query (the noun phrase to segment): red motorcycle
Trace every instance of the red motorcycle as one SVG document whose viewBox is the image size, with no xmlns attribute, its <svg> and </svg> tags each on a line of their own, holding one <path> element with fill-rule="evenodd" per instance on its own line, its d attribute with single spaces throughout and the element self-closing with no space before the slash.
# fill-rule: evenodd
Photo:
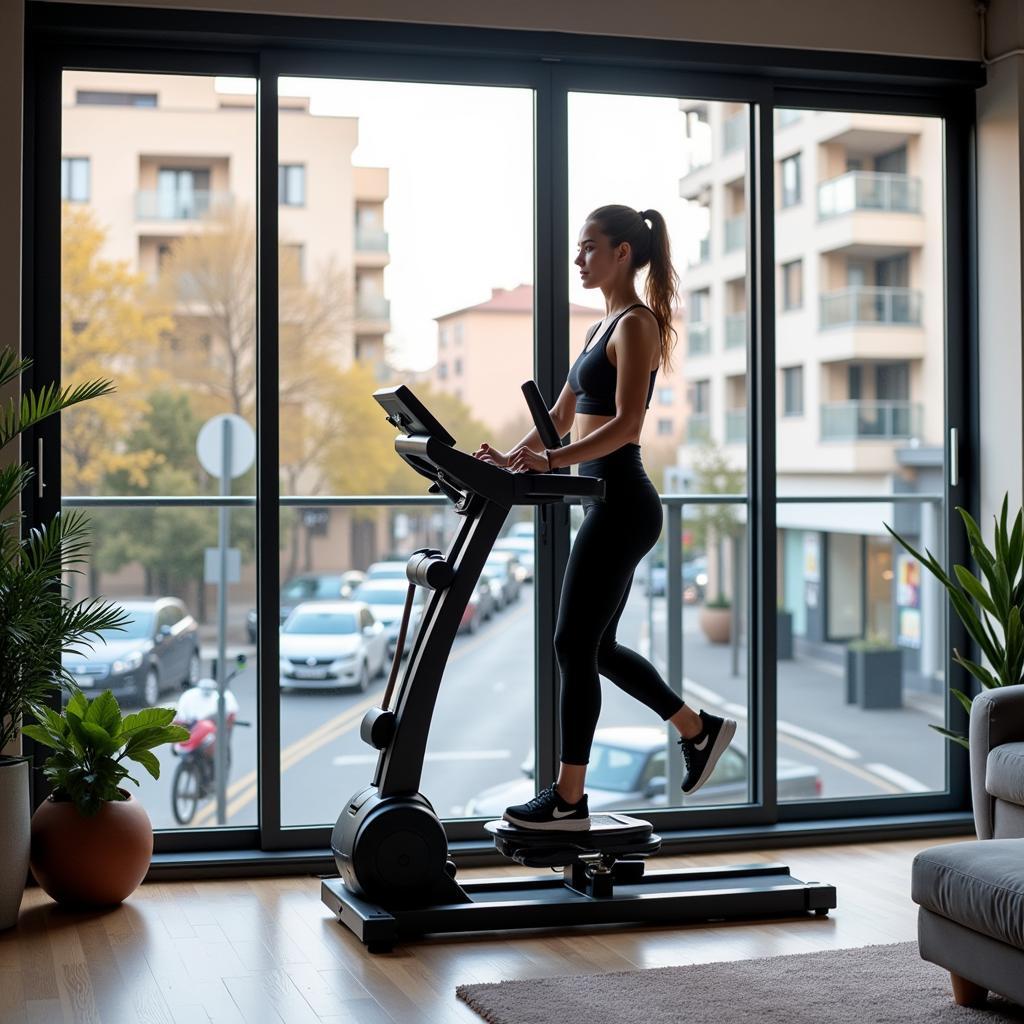
<svg viewBox="0 0 1024 1024">
<path fill-rule="evenodd" d="M 172 746 L 172 753 L 180 759 L 173 774 L 171 793 L 173 814 L 179 825 L 187 825 L 193 820 L 200 802 L 214 794 L 216 787 L 216 756 L 218 685 L 215 679 L 205 677 L 199 679 L 196 685 L 183 692 L 177 705 L 174 723 L 189 728 L 189 738 Z M 224 694 L 227 743 L 226 766 L 230 770 L 231 756 L 231 739 L 233 727 L 251 725 L 237 719 L 239 706 L 231 690 L 225 689 Z M 225 685 L 245 666 L 245 656 L 240 654 L 236 669 L 226 677 Z"/>
</svg>

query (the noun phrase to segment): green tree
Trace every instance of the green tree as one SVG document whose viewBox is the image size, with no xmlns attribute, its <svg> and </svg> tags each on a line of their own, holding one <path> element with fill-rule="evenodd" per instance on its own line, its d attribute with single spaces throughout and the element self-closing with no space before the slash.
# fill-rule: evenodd
<svg viewBox="0 0 1024 1024">
<path fill-rule="evenodd" d="M 699 504 L 694 507 L 693 518 L 689 528 L 692 532 L 696 546 L 710 552 L 713 547 L 716 551 L 716 596 L 724 596 L 724 551 L 727 543 L 733 543 L 732 556 L 736 558 L 735 542 L 742 528 L 737 506 L 732 504 Z M 698 446 L 694 459 L 694 490 L 696 494 L 715 495 L 734 495 L 742 493 L 745 485 L 745 471 L 732 466 L 722 448 L 708 436 Z"/>
</svg>

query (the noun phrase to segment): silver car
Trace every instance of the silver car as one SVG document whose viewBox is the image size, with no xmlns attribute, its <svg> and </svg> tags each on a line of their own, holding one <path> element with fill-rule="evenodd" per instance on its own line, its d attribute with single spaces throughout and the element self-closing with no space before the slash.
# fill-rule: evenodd
<svg viewBox="0 0 1024 1024">
<path fill-rule="evenodd" d="M 353 601 L 318 601 L 302 603 L 294 608 L 280 629 L 280 687 L 282 691 L 295 687 L 318 688 L 345 687 L 365 692 L 372 679 L 383 674 L 387 666 L 387 639 L 384 625 L 374 617 L 367 605 Z"/>
<path fill-rule="evenodd" d="M 589 808 L 592 813 L 667 805 L 667 735 L 664 728 L 637 726 L 600 728 L 595 734 L 586 781 Z M 748 801 L 748 774 L 747 752 L 735 741 L 723 754 L 707 782 L 694 794 L 684 797 L 681 793 L 673 799 L 673 805 L 722 804 Z M 525 778 L 504 782 L 484 790 L 468 801 L 463 812 L 466 817 L 500 817 L 508 806 L 529 800 L 536 792 L 533 777 L 534 754 L 531 750 L 521 767 Z M 821 781 L 816 767 L 778 758 L 778 795 L 780 799 L 807 799 L 821 796 Z"/>
<path fill-rule="evenodd" d="M 409 584 L 407 579 L 366 579 L 353 593 L 352 600 L 364 602 L 370 609 L 376 619 L 383 623 L 387 642 L 387 657 L 393 657 L 397 644 L 397 639 Z M 419 625 L 426 599 L 426 591 L 421 587 L 417 587 L 403 656 L 408 656 Z"/>
</svg>

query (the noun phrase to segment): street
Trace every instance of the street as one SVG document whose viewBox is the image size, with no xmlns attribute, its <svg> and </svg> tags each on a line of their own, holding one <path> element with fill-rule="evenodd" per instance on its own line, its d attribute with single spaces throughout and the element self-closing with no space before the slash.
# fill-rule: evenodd
<svg viewBox="0 0 1024 1024">
<path fill-rule="evenodd" d="M 442 817 L 459 817 L 468 799 L 491 785 L 521 777 L 520 766 L 533 743 L 533 590 L 526 585 L 519 601 L 484 623 L 476 635 L 457 636 L 433 718 L 421 788 Z M 903 709 L 870 712 L 844 704 L 844 679 L 834 666 L 797 660 L 779 663 L 779 758 L 818 770 L 822 799 L 942 790 L 945 786 L 945 741 L 926 724 L 942 724 L 941 698 L 908 694 Z M 332 824 L 345 799 L 368 782 L 378 755 L 358 737 L 363 712 L 380 700 L 386 679 L 377 679 L 366 694 L 295 690 L 281 697 L 282 824 L 287 826 Z M 729 647 L 708 644 L 698 626 L 699 607 L 686 605 L 683 613 L 684 697 L 692 707 L 738 718 L 737 744 L 749 751 L 745 651 L 741 651 L 739 677 L 729 675 Z M 243 648 L 251 660 L 231 685 L 240 705 L 240 720 L 253 721 L 253 728 L 235 728 L 226 823 L 237 826 L 257 824 L 256 748 L 256 669 L 254 648 Z M 635 585 L 621 622 L 619 639 L 650 658 L 652 647 L 648 621 L 654 624 L 653 661 L 665 672 L 665 600 L 654 597 L 651 610 L 641 585 Z M 171 811 L 171 780 L 176 760 L 167 747 L 158 750 L 162 776 L 157 782 L 140 772 L 140 796 L 156 828 L 178 828 Z M 655 714 L 604 680 L 600 725 L 660 725 Z M 202 802 L 192 826 L 217 824 L 214 798 Z M 205 669 L 214 649 L 203 649 Z"/>
</svg>

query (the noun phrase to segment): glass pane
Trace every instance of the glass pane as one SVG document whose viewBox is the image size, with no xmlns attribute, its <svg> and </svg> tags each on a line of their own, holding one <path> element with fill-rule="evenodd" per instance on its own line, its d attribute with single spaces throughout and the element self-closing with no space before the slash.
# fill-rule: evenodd
<svg viewBox="0 0 1024 1024">
<path fill-rule="evenodd" d="M 406 590 L 405 561 L 419 547 L 447 550 L 462 522 L 447 498 L 426 495 L 428 484 L 394 452 L 395 431 L 371 395 L 378 388 L 405 383 L 454 436 L 460 449 L 473 451 L 485 440 L 506 451 L 527 432 L 530 419 L 518 385 L 533 375 L 533 94 L 524 90 L 357 81 L 280 80 L 280 163 L 289 168 L 280 218 L 282 246 L 302 245 L 302 276 L 281 274 L 281 494 L 309 500 L 281 507 L 281 618 L 327 599 L 364 604 L 379 626 L 350 643 L 343 635 L 281 634 L 282 822 L 287 826 L 334 823 L 345 798 L 370 782 L 378 756 L 358 735 L 364 711 L 381 700 L 392 659 Z M 533 510 L 516 507 L 463 619 L 435 706 L 420 788 L 442 817 L 487 813 L 491 787 L 525 779 L 519 765 L 534 761 Z M 330 592 L 321 585 L 325 579 L 350 581 Z M 282 268 L 295 265 L 294 253 L 282 251 Z M 476 708 L 473 730 L 466 729 L 468 705 Z M 336 500 L 371 495 L 369 504 Z M 415 604 L 413 629 L 424 606 Z"/>
<path fill-rule="evenodd" d="M 777 459 L 779 580 L 780 794 L 783 758 L 812 755 L 822 780 L 821 798 L 945 790 L 945 742 L 927 724 L 944 725 L 946 648 L 939 591 L 884 529 L 891 524 L 916 547 L 927 544 L 941 559 L 944 446 L 943 124 L 933 117 L 803 110 L 798 119 L 778 123 L 775 140 L 778 179 L 788 158 L 802 153 L 803 201 L 777 213 L 775 236 L 779 283 L 786 265 L 802 260 L 804 301 L 797 306 L 779 304 L 776 322 L 778 382 Z M 802 367 L 803 408 L 786 401 L 785 374 Z M 920 494 L 916 502 L 857 504 L 854 497 Z M 856 665 L 867 662 L 865 693 L 857 696 Z M 850 502 L 823 504 L 815 498 L 845 496 Z"/>
<path fill-rule="evenodd" d="M 705 495 L 705 503 L 663 508 L 662 536 L 638 565 L 616 631 L 615 640 L 650 662 L 665 683 L 693 708 L 738 719 L 738 737 L 706 786 L 684 800 L 680 791 L 683 770 L 676 729 L 608 677 L 602 678 L 602 703 L 587 780 L 591 810 L 742 803 L 748 802 L 748 709 L 745 512 L 747 424 L 746 220 L 748 109 L 740 104 L 639 96 L 569 94 L 569 158 L 570 256 L 576 257 L 579 233 L 591 211 L 610 203 L 660 211 L 667 224 L 674 266 L 680 278 L 676 320 L 677 341 L 669 368 L 659 367 L 655 391 L 640 437 L 643 463 L 660 494 Z M 570 264 L 570 298 L 583 323 L 570 322 L 569 364 L 583 348 L 587 326 L 603 319 L 607 311 L 601 290 L 586 285 Z M 611 754 L 626 748 L 638 755 L 629 785 L 604 785 Z M 667 578 L 670 544 L 677 547 L 681 574 L 679 603 L 669 606 Z M 636 158 L 626 162 L 594 159 L 610 138 Z M 708 495 L 731 495 L 736 503 L 707 502 Z M 645 300 L 645 270 L 637 278 L 638 295 Z M 574 531 L 583 520 L 579 506 L 571 510 Z"/>
<path fill-rule="evenodd" d="M 154 496 L 215 499 L 220 493 L 221 433 L 198 445 L 204 425 L 216 431 L 231 413 L 234 474 L 223 493 L 254 496 L 254 426 L 255 117 L 253 108 L 227 109 L 223 83 L 212 78 L 67 71 L 63 77 L 62 148 L 72 154 L 70 192 L 87 202 L 64 204 L 62 212 L 62 385 L 70 387 L 102 376 L 112 379 L 118 393 L 68 409 L 62 416 L 63 505 L 85 505 L 92 524 L 86 573 L 67 576 L 68 592 L 74 600 L 95 596 L 117 603 L 133 617 L 129 630 L 111 632 L 63 658 L 88 696 L 111 688 L 125 709 L 157 704 L 175 708 L 192 729 L 193 741 L 177 749 L 159 747 L 160 779 L 138 770 L 141 799 L 156 829 L 218 824 L 215 745 L 218 693 L 214 664 L 223 650 L 229 762 L 223 820 L 228 825 L 255 825 L 257 714 L 255 649 L 246 628 L 246 613 L 255 600 L 255 506 L 218 510 L 217 505 L 169 507 Z M 221 200 L 216 210 L 182 202 L 171 184 L 190 174 Z M 224 619 L 219 614 L 220 549 L 225 549 L 228 567 Z M 153 498 L 144 507 L 110 507 L 100 498 Z M 244 670 L 228 679 L 238 653 L 248 655 Z M 176 157 L 163 159 L 168 138 L 173 138 Z"/>
</svg>

